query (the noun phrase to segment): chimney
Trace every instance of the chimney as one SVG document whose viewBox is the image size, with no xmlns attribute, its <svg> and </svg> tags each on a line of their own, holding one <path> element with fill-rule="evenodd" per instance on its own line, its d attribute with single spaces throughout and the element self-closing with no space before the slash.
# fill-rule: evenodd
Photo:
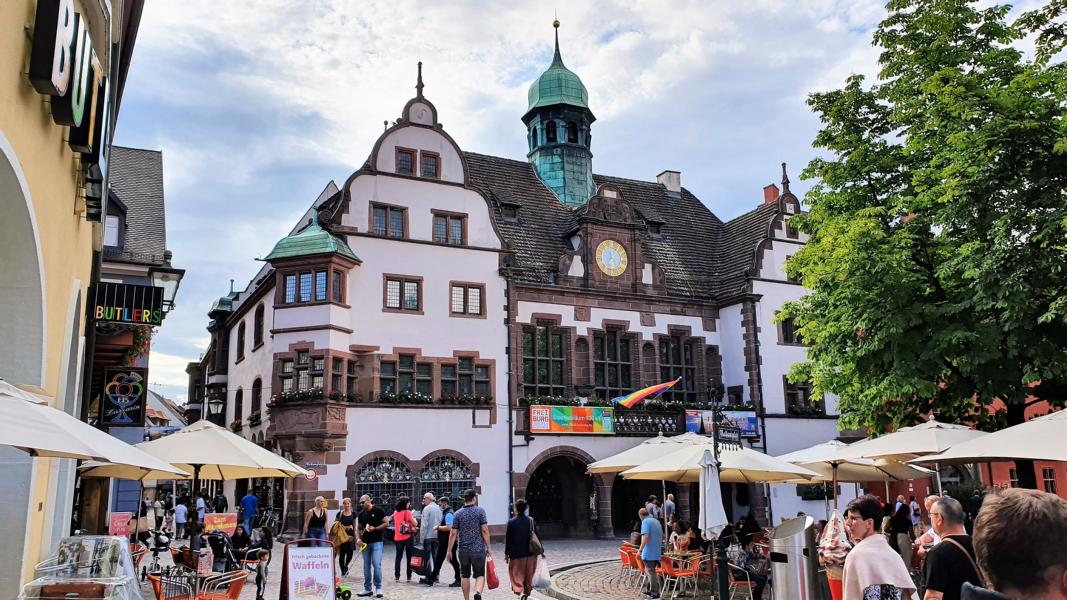
<svg viewBox="0 0 1067 600">
<path fill-rule="evenodd" d="M 680 194 L 681 190 L 681 175 L 679 171 L 665 170 L 656 177 L 657 182 L 665 186 L 667 191 Z"/>
<path fill-rule="evenodd" d="M 778 186 L 773 183 L 763 187 L 764 204 L 769 204 L 774 202 L 778 199 L 780 192 Z"/>
</svg>

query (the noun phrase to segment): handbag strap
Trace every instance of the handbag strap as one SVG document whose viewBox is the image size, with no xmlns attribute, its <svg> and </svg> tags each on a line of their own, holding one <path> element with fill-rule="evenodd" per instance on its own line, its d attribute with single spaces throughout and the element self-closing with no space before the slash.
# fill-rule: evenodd
<svg viewBox="0 0 1067 600">
<path fill-rule="evenodd" d="M 976 563 L 975 558 L 968 552 L 964 546 L 955 540 L 951 539 L 951 537 L 944 537 L 941 542 L 948 542 L 958 548 L 960 552 L 964 554 L 972 566 L 979 579 L 979 585 L 985 588 L 984 578 L 981 571 Z"/>
</svg>

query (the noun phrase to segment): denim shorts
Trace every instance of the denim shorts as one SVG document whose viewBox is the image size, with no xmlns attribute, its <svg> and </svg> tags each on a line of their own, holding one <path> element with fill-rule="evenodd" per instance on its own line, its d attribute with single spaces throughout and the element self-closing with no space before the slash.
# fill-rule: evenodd
<svg viewBox="0 0 1067 600">
<path fill-rule="evenodd" d="M 468 579 L 472 577 L 477 578 L 485 576 L 486 557 L 484 552 L 474 552 L 460 549 L 458 553 L 458 558 L 461 569 L 461 578 Z"/>
</svg>

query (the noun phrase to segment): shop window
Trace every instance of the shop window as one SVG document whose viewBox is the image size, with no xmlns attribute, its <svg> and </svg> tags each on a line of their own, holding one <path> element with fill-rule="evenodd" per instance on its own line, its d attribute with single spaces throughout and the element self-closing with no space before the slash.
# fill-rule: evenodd
<svg viewBox="0 0 1067 600">
<path fill-rule="evenodd" d="M 452 284 L 450 291 L 450 312 L 454 315 L 458 315 L 479 316 L 483 314 L 483 305 L 484 285 L 474 284 Z"/>
<path fill-rule="evenodd" d="M 365 495 L 370 496 L 374 504 L 380 507 L 387 513 L 391 513 L 395 504 L 401 496 L 414 497 L 417 483 L 412 470 L 404 463 L 392 458 L 375 458 L 359 469 L 355 476 L 355 484 L 354 497 Z"/>
<path fill-rule="evenodd" d="M 415 175 L 415 151 L 406 149 L 397 148 L 396 153 L 396 173 L 404 175 Z"/>
<path fill-rule="evenodd" d="M 395 238 L 406 238 L 406 209 L 398 207 L 377 205 L 372 205 L 372 215 L 371 232 L 375 235 L 385 236 Z"/>
<path fill-rule="evenodd" d="M 564 332 L 550 324 L 524 328 L 522 349 L 523 353 L 522 372 L 523 395 L 527 397 L 542 396 L 561 396 L 565 394 L 564 373 L 566 359 L 564 353 Z"/>
<path fill-rule="evenodd" d="M 659 347 L 660 382 L 667 382 L 682 378 L 679 382 L 661 396 L 665 400 L 681 402 L 695 402 L 698 397 L 696 377 L 696 360 L 693 342 L 681 335 L 672 335 L 660 338 Z"/>
<path fill-rule="evenodd" d="M 462 215 L 440 214 L 435 214 L 433 222 L 433 241 L 437 243 L 456 245 L 466 245 L 466 217 Z"/>
<path fill-rule="evenodd" d="M 633 368 L 631 356 L 631 338 L 616 330 L 610 330 L 594 334 L 593 344 L 594 385 L 597 398 L 608 399 L 628 394 L 633 391 L 632 372 Z"/>
<path fill-rule="evenodd" d="M 421 177 L 436 179 L 440 177 L 440 157 L 435 153 L 424 151 L 420 152 L 421 162 Z"/>
<path fill-rule="evenodd" d="M 388 310 L 417 312 L 421 310 L 421 280 L 386 277 L 385 282 L 385 292 L 384 307 Z"/>
</svg>

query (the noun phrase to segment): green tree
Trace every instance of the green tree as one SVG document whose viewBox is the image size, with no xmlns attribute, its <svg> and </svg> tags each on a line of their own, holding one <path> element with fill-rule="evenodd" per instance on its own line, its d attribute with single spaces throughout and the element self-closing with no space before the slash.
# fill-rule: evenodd
<svg viewBox="0 0 1067 600">
<path fill-rule="evenodd" d="M 790 274 L 801 277 L 810 294 L 784 308 L 779 318 L 793 317 L 811 348 L 806 362 L 793 366 L 791 380 L 811 380 L 817 395 L 838 394 L 842 427 L 866 426 L 877 432 L 914 423 L 932 411 L 943 421 L 972 422 L 986 431 L 1022 422 L 1031 396 L 1062 407 L 1067 399 L 1067 133 L 1064 117 L 1067 86 L 1063 64 L 1028 60 L 1012 45 L 1022 38 L 1021 29 L 1007 22 L 1008 7 L 979 8 L 965 0 L 892 0 L 888 16 L 875 31 L 874 43 L 881 48 L 880 73 L 873 83 L 852 75 L 841 89 L 811 95 L 808 102 L 824 124 L 813 143 L 827 154 L 810 162 L 803 176 L 817 181 L 807 197 L 810 211 L 797 219 L 811 241 L 789 261 Z M 1020 482 L 1036 485 L 1032 467 L 1020 466 Z"/>
</svg>

